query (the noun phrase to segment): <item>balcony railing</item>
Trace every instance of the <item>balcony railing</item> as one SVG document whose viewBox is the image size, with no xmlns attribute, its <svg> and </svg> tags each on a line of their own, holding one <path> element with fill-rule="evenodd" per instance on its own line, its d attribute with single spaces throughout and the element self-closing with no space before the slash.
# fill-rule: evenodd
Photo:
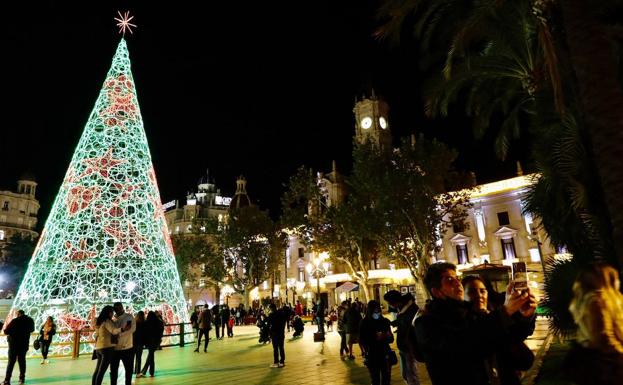
<svg viewBox="0 0 623 385">
<path fill-rule="evenodd" d="M 91 354 L 95 345 L 95 330 L 91 329 L 61 331 L 57 332 L 53 338 L 48 355 L 50 357 L 68 357 L 77 358 L 81 355 L 87 354 Z M 177 323 L 173 324 L 165 324 L 165 332 L 162 340 L 161 347 L 185 346 L 185 344 L 194 340 L 194 332 L 189 323 Z M 7 336 L 3 334 L 0 337 L 0 360 L 5 360 L 8 356 L 8 347 Z M 27 356 L 34 358 L 41 358 L 40 350 L 34 350 L 32 346 L 34 341 L 41 334 L 37 333 L 31 333 L 30 340 L 30 347 Z"/>
<path fill-rule="evenodd" d="M 24 224 L 20 224 L 8 222 L 0 222 L 0 226 L 26 230 L 34 231 L 32 226 L 29 226 Z"/>
</svg>

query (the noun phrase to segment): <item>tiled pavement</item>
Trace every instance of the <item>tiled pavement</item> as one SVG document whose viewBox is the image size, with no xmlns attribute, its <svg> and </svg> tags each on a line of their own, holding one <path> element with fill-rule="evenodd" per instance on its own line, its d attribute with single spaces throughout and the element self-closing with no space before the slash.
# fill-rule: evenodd
<svg viewBox="0 0 623 385">
<path fill-rule="evenodd" d="M 272 361 L 272 349 L 269 344 L 261 345 L 257 343 L 258 328 L 254 326 L 235 327 L 235 338 L 215 341 L 213 333 L 208 349 L 208 353 L 193 353 L 194 346 L 166 348 L 156 353 L 156 377 L 136 379 L 134 383 L 147 385 L 170 384 L 174 385 L 225 384 L 245 385 L 250 384 L 325 385 L 357 384 L 366 385 L 370 383 L 368 373 L 359 355 L 355 361 L 341 360 L 339 356 L 339 335 L 335 332 L 328 332 L 325 343 L 314 343 L 312 339 L 316 326 L 307 325 L 303 338 L 292 340 L 291 333 L 287 334 L 285 346 L 286 356 L 286 367 L 279 369 L 268 368 Z M 66 385 L 89 385 L 95 362 L 88 357 L 82 357 L 78 359 L 62 358 L 52 359 L 51 365 L 40 365 L 38 359 L 27 359 L 27 384 Z M 539 320 L 534 334 L 527 342 L 528 346 L 536 352 L 546 337 L 546 321 Z M 392 368 L 392 385 L 403 384 L 398 365 Z M 420 369 L 423 385 L 430 385 L 424 365 Z M 0 359 L 0 374 L 4 373 L 7 361 Z M 16 365 L 12 380 L 17 383 L 18 369 Z M 123 369 L 122 368 L 118 384 L 123 384 Z M 109 384 L 108 375 L 103 384 Z"/>
<path fill-rule="evenodd" d="M 254 326 L 235 327 L 235 338 L 215 341 L 213 333 L 208 349 L 208 353 L 193 353 L 194 346 L 166 348 L 156 353 L 156 377 L 135 379 L 134 383 L 147 385 L 166 384 L 202 385 L 207 384 L 284 384 L 293 385 L 370 384 L 369 375 L 359 356 L 353 361 L 342 361 L 339 356 L 339 335 L 335 332 L 328 332 L 326 343 L 314 343 L 312 337 L 316 327 L 308 325 L 302 339 L 291 340 L 291 333 L 287 334 L 285 346 L 286 358 L 286 367 L 278 369 L 268 368 L 272 361 L 272 348 L 269 344 L 261 345 L 257 343 L 259 329 Z M 88 357 L 82 357 L 76 360 L 65 358 L 52 359 L 50 365 L 39 365 L 40 360 L 32 359 L 27 360 L 27 384 L 66 385 L 89 385 L 95 362 Z M 398 365 L 392 369 L 392 385 L 403 384 Z M 4 373 L 7 361 L 0 360 L 0 373 Z M 13 374 L 13 382 L 17 384 L 18 370 L 17 365 Z M 109 384 L 108 375 L 103 384 Z M 121 374 L 118 384 L 123 384 Z"/>
</svg>

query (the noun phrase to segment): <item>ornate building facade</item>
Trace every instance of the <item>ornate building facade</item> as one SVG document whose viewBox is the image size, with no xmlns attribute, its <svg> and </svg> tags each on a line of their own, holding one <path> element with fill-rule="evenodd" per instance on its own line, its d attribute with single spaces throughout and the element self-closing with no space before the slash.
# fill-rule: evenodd
<svg viewBox="0 0 623 385">
<path fill-rule="evenodd" d="M 32 177 L 24 176 L 17 181 L 17 191 L 0 191 L 0 249 L 14 234 L 21 234 L 36 239 L 39 235 L 36 230 L 38 212 L 41 206 L 35 196 L 36 192 L 37 184 Z"/>
<path fill-rule="evenodd" d="M 215 182 L 207 175 L 202 177 L 197 186 L 197 191 L 188 192 L 185 205 L 180 205 L 178 201 L 172 201 L 164 204 L 166 221 L 171 236 L 182 234 L 193 236 L 204 236 L 209 237 L 209 235 L 192 235 L 192 226 L 197 222 L 210 218 L 216 219 L 220 222 L 226 222 L 230 208 L 239 208 L 252 205 L 252 202 L 246 191 L 246 180 L 243 175 L 237 178 L 236 185 L 236 194 L 232 197 L 224 196 L 216 186 Z M 198 279 L 183 282 L 184 290 L 189 306 L 208 304 L 213 305 L 219 303 L 228 302 L 232 307 L 243 301 L 243 297 L 228 290 L 216 290 L 207 277 L 203 275 L 204 266 L 193 266 L 193 274 Z"/>
<path fill-rule="evenodd" d="M 470 198 L 473 207 L 469 210 L 465 228 L 452 228 L 442 235 L 439 242 L 440 250 L 435 256 L 431 256 L 431 262 L 446 261 L 456 264 L 460 272 L 470 273 L 470 269 L 476 269 L 485 264 L 503 267 L 518 261 L 526 262 L 531 286 L 538 295 L 542 286 L 544 261 L 557 255 L 557 251 L 552 247 L 537 220 L 522 212 L 524 198 L 529 187 L 539 175 L 520 175 L 516 177 L 476 186 Z M 321 295 L 331 307 L 347 298 L 363 298 L 355 281 L 344 266 L 325 262 L 327 275 L 318 282 L 306 268 L 321 256 L 306 249 L 297 237 L 290 236 L 283 264 L 279 269 L 280 280 L 273 293 L 266 289 L 270 286 L 268 281 L 259 286 L 257 295 L 285 299 L 292 303 L 298 300 L 310 307 L 319 287 Z M 370 141 L 379 148 L 391 150 L 392 137 L 389 127 L 387 104 L 372 93 L 371 97 L 357 100 L 354 107 L 355 127 L 355 140 L 359 143 Z M 383 294 L 390 289 L 413 293 L 422 302 L 427 295 L 417 286 L 408 269 L 397 266 L 383 257 L 369 261 L 369 288 L 371 297 L 383 303 Z M 338 173 L 334 161 L 331 173 L 318 175 L 318 184 L 325 195 L 326 206 L 339 205 L 347 195 L 344 177 Z"/>
</svg>

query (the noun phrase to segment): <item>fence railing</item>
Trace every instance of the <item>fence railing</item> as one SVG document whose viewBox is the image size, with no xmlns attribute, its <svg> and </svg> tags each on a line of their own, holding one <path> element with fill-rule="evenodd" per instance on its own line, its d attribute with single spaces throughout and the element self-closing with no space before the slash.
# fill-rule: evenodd
<svg viewBox="0 0 623 385">
<path fill-rule="evenodd" d="M 77 358 L 82 354 L 91 354 L 95 345 L 95 330 L 91 329 L 82 329 L 78 330 L 58 331 L 54 337 L 50 346 L 48 357 L 68 357 Z M 185 346 L 186 343 L 194 341 L 194 332 L 190 323 L 177 323 L 173 324 L 165 324 L 165 332 L 163 336 L 161 347 Z M 0 334 L 0 359 L 8 359 L 8 343 L 6 335 Z M 27 356 L 34 358 L 40 358 L 41 354 L 40 350 L 34 350 L 33 345 L 34 340 L 39 336 L 39 332 L 31 334 L 30 341 L 30 347 Z"/>
</svg>

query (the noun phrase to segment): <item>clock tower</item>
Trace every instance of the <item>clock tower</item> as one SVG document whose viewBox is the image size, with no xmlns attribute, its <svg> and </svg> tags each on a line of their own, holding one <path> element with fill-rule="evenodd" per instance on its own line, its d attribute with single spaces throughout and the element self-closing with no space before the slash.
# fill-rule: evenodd
<svg viewBox="0 0 623 385">
<path fill-rule="evenodd" d="M 384 101 L 376 97 L 373 89 L 370 97 L 365 96 L 360 100 L 357 99 L 353 110 L 355 116 L 356 140 L 359 145 L 369 141 L 383 150 L 392 149 L 392 136 L 389 128 L 388 115 L 388 104 Z"/>
</svg>

